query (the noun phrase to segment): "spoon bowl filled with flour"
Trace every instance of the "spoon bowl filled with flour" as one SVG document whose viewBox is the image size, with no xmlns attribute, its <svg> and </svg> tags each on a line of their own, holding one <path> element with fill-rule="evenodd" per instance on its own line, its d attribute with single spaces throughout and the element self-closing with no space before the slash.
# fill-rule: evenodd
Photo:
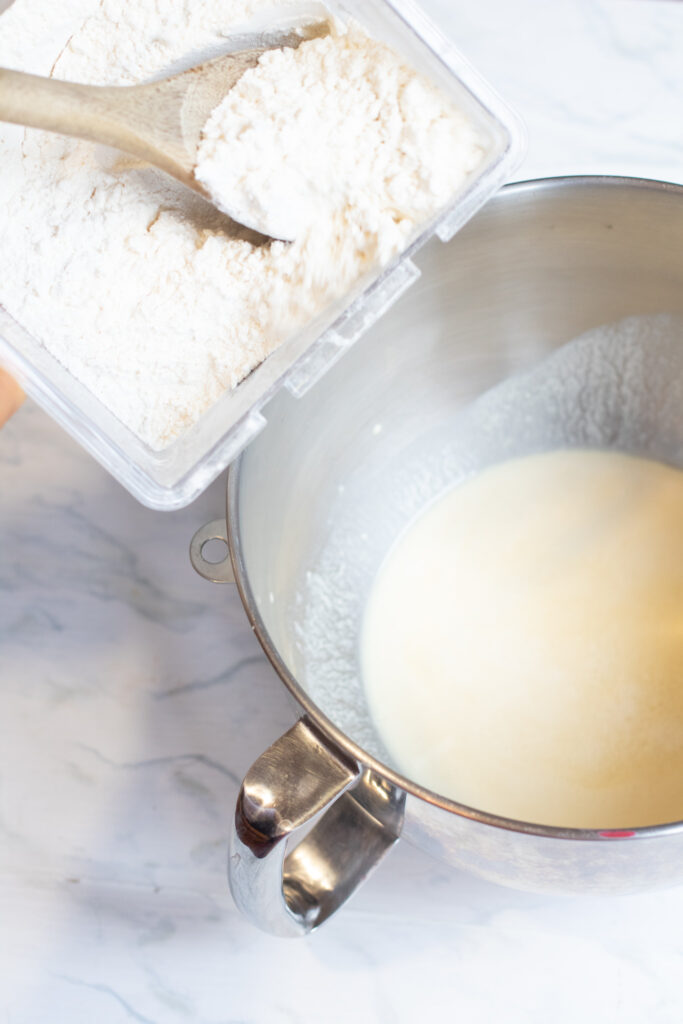
<svg viewBox="0 0 683 1024">
<path fill-rule="evenodd" d="M 266 125 L 264 142 L 259 155 L 266 168 L 255 166 L 254 173 L 266 178 L 271 195 L 268 203 L 257 205 L 250 201 L 253 192 L 248 183 L 229 175 L 240 140 L 223 135 L 220 139 L 218 174 L 210 175 L 206 186 L 198 175 L 197 160 L 206 127 L 215 123 L 214 109 L 224 109 L 228 94 L 247 70 L 255 68 L 270 50 L 284 51 L 328 33 L 328 23 L 324 21 L 270 37 L 266 46 L 258 34 L 240 49 L 172 75 L 133 86 L 96 86 L 63 81 L 0 67 L 0 121 L 45 130 L 113 147 L 167 174 L 231 215 L 236 223 L 268 237 L 292 240 L 296 231 L 290 213 L 293 195 L 277 186 L 284 166 L 276 141 L 277 134 L 272 125 Z M 276 108 L 282 113 L 282 88 L 272 90 Z M 278 71 L 287 74 L 287 58 Z"/>
<path fill-rule="evenodd" d="M 224 210 L 247 223 L 259 223 L 280 239 L 264 244 L 244 231 L 226 229 L 226 217 L 145 162 L 104 146 L 13 125 L 0 125 L 0 361 L 142 501 L 158 508 L 180 507 L 198 494 L 264 423 L 263 408 L 282 383 L 301 394 L 416 275 L 406 256 L 438 229 L 444 239 L 465 221 L 509 173 L 520 152 L 515 120 L 490 90 L 455 59 L 450 68 L 436 56 L 441 39 L 420 23 L 421 39 L 383 2 L 318 12 L 330 21 L 327 35 L 267 51 L 236 83 L 208 117 L 197 152 L 196 177 Z M 70 0 L 57 11 L 47 0 L 16 0 L 0 18 L 0 66 L 87 85 L 124 86 L 152 81 L 230 50 L 252 23 L 290 26 L 299 9 L 262 0 L 216 0 L 195 9 L 178 1 Z"/>
</svg>

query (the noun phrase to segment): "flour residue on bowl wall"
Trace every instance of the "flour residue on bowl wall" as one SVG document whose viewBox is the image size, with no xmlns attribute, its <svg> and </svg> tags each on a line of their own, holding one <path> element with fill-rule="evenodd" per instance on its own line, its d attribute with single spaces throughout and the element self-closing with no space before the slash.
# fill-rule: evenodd
<svg viewBox="0 0 683 1024">
<path fill-rule="evenodd" d="M 662 314 L 633 317 L 594 329 L 563 346 L 527 372 L 513 376 L 481 396 L 462 412 L 445 410 L 441 424 L 395 451 L 389 438 L 379 437 L 370 457 L 346 482 L 330 515 L 326 540 L 309 566 L 306 584 L 298 594 L 296 667 L 299 679 L 325 714 L 370 753 L 399 768 L 398 760 L 390 756 L 369 714 L 359 662 L 359 641 L 366 602 L 379 568 L 393 544 L 415 518 L 444 493 L 494 464 L 526 455 L 558 449 L 597 449 L 629 453 L 683 467 L 683 319 Z"/>
</svg>

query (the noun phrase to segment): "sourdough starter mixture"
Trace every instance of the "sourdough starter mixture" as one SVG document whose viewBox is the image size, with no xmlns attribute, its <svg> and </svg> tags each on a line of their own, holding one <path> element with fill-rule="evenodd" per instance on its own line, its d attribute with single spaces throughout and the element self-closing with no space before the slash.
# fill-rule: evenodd
<svg viewBox="0 0 683 1024">
<path fill-rule="evenodd" d="M 274 204 L 284 208 L 296 241 L 259 246 L 225 233 L 211 208 L 157 171 L 106 148 L 45 133 L 0 124 L 0 304 L 132 430 L 155 450 L 165 447 L 290 334 L 346 290 L 365 272 L 389 261 L 403 248 L 417 226 L 444 206 L 482 159 L 483 145 L 471 124 L 447 97 L 382 44 L 368 38 L 359 27 L 335 24 L 329 37 L 303 42 L 298 49 L 271 53 L 246 74 L 208 124 L 200 172 L 214 189 L 237 194 L 238 204 L 275 215 Z M 91 84 L 131 84 L 188 67 L 225 48 L 225 40 L 257 15 L 261 23 L 276 22 L 283 11 L 264 0 L 61 0 L 17 0 L 0 19 L 1 65 Z"/>
<path fill-rule="evenodd" d="M 395 763 L 411 778 L 466 805 L 515 819 L 560 826 L 623 828 L 681 820 L 683 811 L 683 472 L 660 463 L 613 452 L 567 450 L 515 459 L 487 469 L 437 502 L 398 541 L 379 573 L 367 607 L 363 637 L 363 675 L 372 718 Z"/>
</svg>

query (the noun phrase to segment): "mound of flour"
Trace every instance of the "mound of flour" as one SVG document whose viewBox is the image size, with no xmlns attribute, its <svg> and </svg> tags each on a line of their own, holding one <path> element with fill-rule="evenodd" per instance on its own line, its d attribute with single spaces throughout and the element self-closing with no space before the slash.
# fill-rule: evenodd
<svg viewBox="0 0 683 1024">
<path fill-rule="evenodd" d="M 447 98 L 385 46 L 367 37 L 360 28 L 337 26 L 329 37 L 303 42 L 297 50 L 269 53 L 218 109 L 208 128 L 202 168 L 243 203 L 286 203 L 293 189 L 300 198 L 295 242 L 256 246 L 244 235 L 231 235 L 208 205 L 154 169 L 109 149 L 45 133 L 0 124 L 0 304 L 125 424 L 154 449 L 164 448 L 227 390 L 234 387 L 286 337 L 346 290 L 364 272 L 393 258 L 420 223 L 444 205 L 483 156 L 473 128 Z M 265 0 L 139 0 L 135 4 L 122 0 L 17 0 L 0 19 L 0 64 L 91 84 L 131 84 L 190 65 L 225 47 L 225 39 L 254 18 L 277 21 L 282 11 Z M 300 159 L 305 146 L 316 159 Z M 314 205 L 317 216 L 301 216 Z"/>
</svg>

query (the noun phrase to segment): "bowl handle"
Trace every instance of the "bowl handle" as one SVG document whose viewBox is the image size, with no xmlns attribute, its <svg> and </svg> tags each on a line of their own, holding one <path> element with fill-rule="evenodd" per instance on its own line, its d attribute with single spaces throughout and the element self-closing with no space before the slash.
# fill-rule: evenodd
<svg viewBox="0 0 683 1024">
<path fill-rule="evenodd" d="M 229 868 L 230 887 L 237 906 L 255 925 L 272 934 L 292 937 L 304 935 L 322 923 L 342 905 L 397 840 L 402 826 L 405 793 L 374 773 L 364 769 L 331 746 L 306 717 L 301 719 L 256 760 L 246 775 L 238 797 L 230 847 Z M 300 838 L 306 836 L 287 854 L 288 841 Z"/>
</svg>

